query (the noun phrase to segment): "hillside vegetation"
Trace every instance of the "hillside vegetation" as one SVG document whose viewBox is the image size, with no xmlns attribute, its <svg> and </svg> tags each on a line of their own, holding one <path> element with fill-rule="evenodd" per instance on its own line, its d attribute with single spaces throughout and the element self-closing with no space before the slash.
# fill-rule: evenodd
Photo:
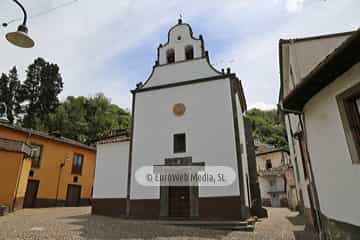
<svg viewBox="0 0 360 240">
<path fill-rule="evenodd" d="M 279 118 L 276 110 L 265 111 L 257 109 L 251 109 L 246 113 L 247 118 L 251 121 L 253 130 L 253 135 L 254 139 L 264 143 L 270 144 L 280 148 L 287 148 L 288 146 L 286 134 L 286 130 L 283 122 Z"/>
</svg>

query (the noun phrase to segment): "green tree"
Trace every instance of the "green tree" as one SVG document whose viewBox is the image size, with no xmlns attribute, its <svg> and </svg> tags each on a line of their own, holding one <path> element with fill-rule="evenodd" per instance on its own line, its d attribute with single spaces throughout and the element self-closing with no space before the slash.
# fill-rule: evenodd
<svg viewBox="0 0 360 240">
<path fill-rule="evenodd" d="M 51 132 L 56 132 L 66 137 L 86 143 L 89 143 L 100 137 L 109 134 L 112 130 L 125 129 L 129 128 L 130 120 L 130 114 L 126 111 L 116 105 L 112 104 L 110 100 L 101 93 L 89 98 L 69 96 L 64 102 L 60 104 L 53 114 L 50 115 L 50 120 L 47 127 Z"/>
<path fill-rule="evenodd" d="M 40 130 L 47 130 L 46 126 L 49 119 L 49 114 L 54 112 L 59 103 L 58 95 L 60 94 L 63 88 L 63 82 L 58 65 L 46 61 L 42 58 L 37 58 L 28 68 L 26 72 L 26 78 L 21 88 L 21 92 L 20 97 L 21 101 L 26 103 L 25 114 L 23 121 L 23 127 L 32 128 Z"/>
<path fill-rule="evenodd" d="M 11 123 L 12 123 L 17 119 L 21 109 L 20 107 L 19 98 L 19 93 L 21 84 L 18 78 L 18 75 L 16 67 L 13 67 L 9 72 L 9 74 L 7 75 L 3 73 L 0 78 L 0 102 L 4 102 L 7 106 L 7 115 L 10 122 Z"/>
<path fill-rule="evenodd" d="M 252 124 L 253 131 L 253 135 L 254 139 L 264 143 L 266 143 L 280 147 L 287 148 L 288 146 L 286 134 L 286 130 L 283 122 L 279 118 L 276 110 L 264 111 L 257 109 L 252 109 L 247 112 L 246 116 Z"/>
</svg>

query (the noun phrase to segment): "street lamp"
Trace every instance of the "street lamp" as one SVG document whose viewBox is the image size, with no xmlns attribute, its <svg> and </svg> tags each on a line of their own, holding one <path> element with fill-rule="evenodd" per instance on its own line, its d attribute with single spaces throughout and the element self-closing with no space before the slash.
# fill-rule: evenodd
<svg viewBox="0 0 360 240">
<path fill-rule="evenodd" d="M 8 123 L 9 121 L 7 115 L 7 105 L 5 103 L 1 102 L 0 103 L 0 123 Z"/>
<path fill-rule="evenodd" d="M 13 0 L 22 10 L 24 14 L 24 19 L 22 24 L 18 26 L 18 28 L 16 32 L 11 32 L 6 34 L 6 39 L 11 43 L 19 47 L 26 48 L 30 48 L 34 46 L 35 44 L 33 40 L 28 36 L 28 28 L 26 27 L 27 15 L 25 9 L 21 3 L 16 0 Z"/>
</svg>

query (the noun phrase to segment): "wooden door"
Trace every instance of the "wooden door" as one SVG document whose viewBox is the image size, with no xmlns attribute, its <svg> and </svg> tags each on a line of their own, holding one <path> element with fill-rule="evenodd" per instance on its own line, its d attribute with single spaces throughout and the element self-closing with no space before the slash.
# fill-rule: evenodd
<svg viewBox="0 0 360 240">
<path fill-rule="evenodd" d="M 169 216 L 172 217 L 189 217 L 190 215 L 190 188 L 187 186 L 180 186 L 176 187 L 172 186 L 174 187 L 169 187 Z"/>
<path fill-rule="evenodd" d="M 65 206 L 70 207 L 75 207 L 79 206 L 81 193 L 81 186 L 75 185 L 71 185 L 70 183 L 68 186 L 67 193 L 66 202 Z"/>
<path fill-rule="evenodd" d="M 33 208 L 35 205 L 36 198 L 38 190 L 39 185 L 39 181 L 37 180 L 28 180 L 27 188 L 26 191 L 25 196 L 24 203 L 23 207 L 26 208 Z"/>
</svg>

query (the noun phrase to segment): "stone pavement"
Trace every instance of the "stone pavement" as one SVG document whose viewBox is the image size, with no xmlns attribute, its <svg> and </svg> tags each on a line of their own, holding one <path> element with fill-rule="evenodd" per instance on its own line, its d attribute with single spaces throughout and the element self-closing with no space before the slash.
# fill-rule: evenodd
<svg viewBox="0 0 360 240">
<path fill-rule="evenodd" d="M 59 208 L 37 209 L 24 209 L 4 217 L 0 217 L 0 239 L 23 239 L 27 240 L 34 239 L 62 239 L 66 240 L 81 239 L 172 239 L 180 240 L 185 239 L 224 239 L 257 240 L 309 240 L 316 239 L 314 233 L 305 228 L 303 219 L 295 212 L 292 212 L 287 209 L 275 208 L 269 208 L 269 219 L 260 219 L 253 232 L 226 231 L 188 227 L 164 225 L 151 221 L 125 220 L 99 216 L 90 216 L 90 207 L 81 207 L 79 208 Z"/>
</svg>

